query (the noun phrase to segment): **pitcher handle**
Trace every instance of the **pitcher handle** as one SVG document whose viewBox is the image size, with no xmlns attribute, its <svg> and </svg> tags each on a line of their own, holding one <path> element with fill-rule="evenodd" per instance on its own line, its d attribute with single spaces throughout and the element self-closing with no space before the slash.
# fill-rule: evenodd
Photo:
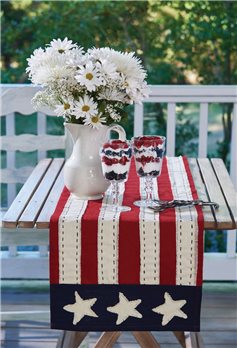
<svg viewBox="0 0 237 348">
<path fill-rule="evenodd" d="M 123 127 L 119 125 L 116 124 L 114 125 L 109 126 L 109 127 L 107 131 L 107 138 L 110 138 L 110 132 L 113 131 L 117 132 L 119 137 L 119 140 L 124 141 L 126 140 L 126 133 Z"/>
</svg>

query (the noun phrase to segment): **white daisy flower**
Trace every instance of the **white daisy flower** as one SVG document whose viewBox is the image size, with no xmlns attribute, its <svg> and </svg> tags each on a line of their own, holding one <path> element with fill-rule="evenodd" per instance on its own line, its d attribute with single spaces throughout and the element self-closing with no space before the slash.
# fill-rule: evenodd
<svg viewBox="0 0 237 348">
<path fill-rule="evenodd" d="M 39 69 L 38 71 L 32 79 L 32 82 L 38 84 L 46 85 L 52 82 L 59 81 L 65 79 L 66 77 L 70 77 L 70 71 L 66 68 L 68 67 L 61 66 L 63 67 L 57 66 L 51 68 L 50 67 L 46 67 L 43 69 Z"/>
<path fill-rule="evenodd" d="M 114 87 L 115 88 L 104 88 L 98 95 L 98 99 L 102 99 L 114 101 L 118 101 L 122 102 L 124 101 L 125 93 L 121 92 L 121 91 Z"/>
<path fill-rule="evenodd" d="M 49 47 L 51 48 L 55 51 L 60 52 L 58 53 L 63 53 L 68 51 L 72 49 L 77 47 L 77 44 L 73 44 L 72 41 L 73 40 L 68 40 L 67 36 L 63 41 L 60 39 L 54 39 L 50 42 Z"/>
<path fill-rule="evenodd" d="M 129 52 L 131 53 L 126 52 L 114 51 L 116 50 L 106 47 L 102 48 L 97 48 L 89 49 L 88 52 L 89 54 L 95 61 L 98 60 L 100 61 L 104 59 L 108 61 L 113 63 L 116 67 L 116 71 L 123 74 L 127 77 L 136 78 L 140 78 L 138 79 L 142 80 L 146 77 L 146 73 L 142 66 L 141 60 L 135 56 L 134 57 L 134 52 Z"/>
<path fill-rule="evenodd" d="M 83 65 L 87 63 L 86 62 L 83 49 L 80 47 L 76 47 L 78 48 L 74 48 L 67 53 L 67 65 L 77 68 L 77 66 Z"/>
<path fill-rule="evenodd" d="M 86 117 L 84 124 L 92 127 L 96 129 L 100 128 L 104 122 L 105 124 L 106 122 L 106 118 L 101 116 L 103 115 L 101 114 L 95 114 L 97 115 L 93 115 Z"/>
<path fill-rule="evenodd" d="M 77 118 L 83 117 L 92 116 L 98 113 L 97 107 L 97 103 L 93 102 L 95 101 L 87 95 L 86 95 L 82 98 L 80 98 L 78 102 L 75 102 L 74 113 L 74 114 L 76 117 Z"/>
<path fill-rule="evenodd" d="M 134 57 L 134 53 L 129 53 L 125 52 L 123 53 L 114 51 L 112 54 L 112 60 L 116 66 L 118 72 L 125 75 L 125 77 L 132 79 L 141 80 L 142 80 L 146 77 L 146 73 L 142 67 L 140 59 Z"/>
<path fill-rule="evenodd" d="M 64 101 L 64 103 L 56 105 L 54 111 L 55 112 L 57 116 L 61 116 L 66 117 L 68 115 L 73 113 L 74 108 L 73 101 Z"/>
<path fill-rule="evenodd" d="M 116 66 L 112 63 L 105 59 L 100 59 L 100 61 L 96 63 L 96 67 L 97 66 L 100 73 L 106 80 L 109 79 L 116 80 L 119 76 L 118 72 L 116 70 Z"/>
<path fill-rule="evenodd" d="M 97 86 L 101 86 L 103 83 L 103 82 L 97 68 L 94 66 L 93 66 L 92 62 L 90 62 L 84 67 L 80 67 L 80 70 L 78 71 L 78 75 L 75 76 L 76 80 L 82 85 L 86 87 L 88 91 L 95 91 Z"/>
<path fill-rule="evenodd" d="M 66 78 L 72 75 L 72 69 L 66 65 L 66 59 L 67 59 L 65 55 L 57 54 L 56 55 L 52 52 L 45 50 L 47 51 L 39 50 L 34 51 L 34 55 L 30 57 L 29 61 L 29 67 L 26 71 L 28 72 L 32 82 L 38 84 L 46 85 L 51 82 L 62 78 Z"/>
<path fill-rule="evenodd" d="M 31 77 L 32 71 L 33 69 L 34 71 L 34 67 L 40 64 L 44 56 L 45 52 L 42 48 L 38 48 L 33 51 L 33 54 L 29 57 L 31 58 L 27 58 L 28 66 L 26 69 L 26 71 Z"/>
<path fill-rule="evenodd" d="M 91 57 L 96 63 L 96 61 L 100 61 L 104 59 L 110 60 L 112 63 L 112 61 L 113 60 L 109 59 L 111 54 L 114 50 L 108 47 L 101 48 L 97 48 L 93 47 L 95 48 L 88 49 L 87 53 L 89 57 Z"/>
</svg>

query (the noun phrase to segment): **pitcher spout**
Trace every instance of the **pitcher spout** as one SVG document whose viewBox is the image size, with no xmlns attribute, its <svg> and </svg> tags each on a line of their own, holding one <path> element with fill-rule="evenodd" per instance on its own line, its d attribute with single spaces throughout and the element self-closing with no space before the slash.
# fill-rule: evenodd
<svg viewBox="0 0 237 348">
<path fill-rule="evenodd" d="M 75 143 L 78 137 L 79 133 L 79 128 L 77 124 L 71 123 L 66 123 L 65 121 L 64 125 L 67 130 L 71 136 L 71 137 L 73 141 L 73 143 Z"/>
</svg>

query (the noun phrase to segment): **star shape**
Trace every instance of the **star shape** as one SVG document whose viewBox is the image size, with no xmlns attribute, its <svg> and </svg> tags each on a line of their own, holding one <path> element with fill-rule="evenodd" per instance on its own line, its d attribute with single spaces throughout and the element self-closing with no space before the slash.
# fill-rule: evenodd
<svg viewBox="0 0 237 348">
<path fill-rule="evenodd" d="M 85 299 L 84 301 L 76 291 L 75 290 L 75 303 L 66 305 L 63 308 L 64 310 L 69 312 L 74 313 L 73 324 L 75 325 L 85 316 L 98 317 L 98 316 L 91 308 L 95 303 L 97 300 L 97 298 Z"/>
<path fill-rule="evenodd" d="M 156 307 L 151 310 L 155 312 L 163 315 L 162 322 L 162 326 L 164 326 L 170 322 L 175 316 L 186 319 L 188 317 L 187 316 L 181 309 L 186 303 L 188 301 L 184 300 L 173 300 L 169 293 L 165 291 L 164 297 L 165 301 L 163 304 Z"/>
<path fill-rule="evenodd" d="M 136 308 L 142 301 L 139 299 L 130 301 L 125 297 L 123 293 L 119 292 L 119 302 L 115 305 L 111 307 L 107 307 L 107 311 L 114 313 L 118 315 L 116 323 L 117 326 L 123 322 L 130 316 L 138 318 L 142 318 L 142 314 L 137 311 Z"/>
</svg>

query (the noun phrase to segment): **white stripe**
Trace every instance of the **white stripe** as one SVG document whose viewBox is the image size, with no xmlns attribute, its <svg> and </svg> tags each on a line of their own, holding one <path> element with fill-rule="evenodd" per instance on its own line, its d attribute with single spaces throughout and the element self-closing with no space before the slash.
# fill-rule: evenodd
<svg viewBox="0 0 237 348">
<path fill-rule="evenodd" d="M 198 235 L 197 212 L 195 207 L 183 207 L 175 209 L 176 213 L 176 285 L 196 285 L 197 260 L 198 244 Z M 174 199 L 188 200 L 193 199 L 187 175 L 182 157 L 175 158 L 173 157 L 168 157 L 167 160 L 168 170 Z"/>
<path fill-rule="evenodd" d="M 111 185 L 106 192 L 102 204 L 102 208 L 99 215 L 98 222 L 98 242 L 97 246 L 98 250 L 98 284 L 118 284 L 118 250 L 119 228 L 119 223 L 120 213 L 108 211 L 106 208 L 107 205 L 112 204 L 112 196 Z M 125 184 L 121 183 L 119 186 L 119 204 L 122 204 L 123 196 L 125 188 Z"/>
<path fill-rule="evenodd" d="M 159 273 L 160 241 L 160 231 L 159 214 L 155 214 L 148 209 L 140 208 L 139 220 L 140 240 L 140 284 L 159 284 L 160 272 Z M 140 194 L 143 199 L 145 199 L 145 178 L 140 178 Z M 159 199 L 158 195 L 157 180 L 153 178 L 153 199 Z"/>
<path fill-rule="evenodd" d="M 75 197 L 71 195 L 68 200 L 59 219 L 59 283 L 75 284 L 80 284 L 81 280 L 81 219 L 87 207 L 88 201 L 84 200 L 80 200 Z"/>
</svg>

